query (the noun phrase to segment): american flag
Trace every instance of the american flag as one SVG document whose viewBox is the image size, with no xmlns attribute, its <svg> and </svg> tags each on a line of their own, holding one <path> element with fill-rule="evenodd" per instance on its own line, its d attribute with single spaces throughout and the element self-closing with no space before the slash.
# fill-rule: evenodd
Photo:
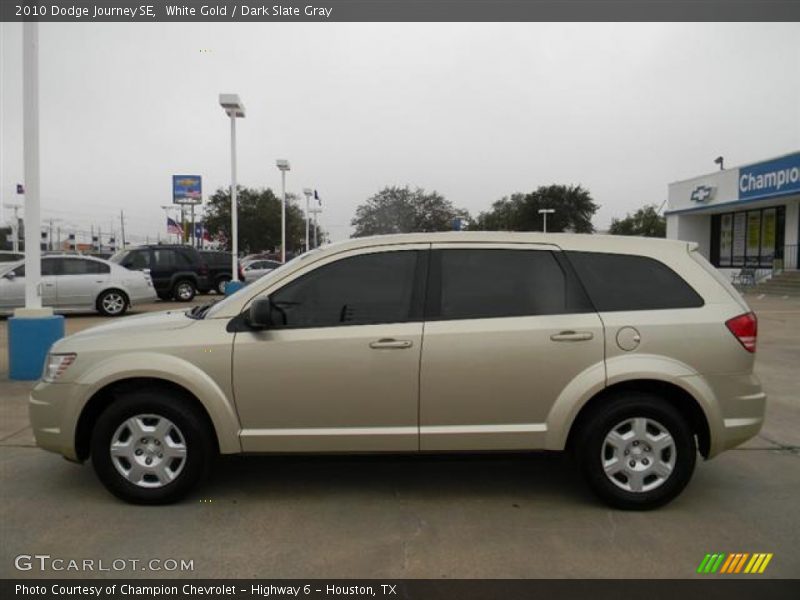
<svg viewBox="0 0 800 600">
<path fill-rule="evenodd" d="M 168 217 L 167 220 L 167 233 L 180 235 L 183 236 L 183 231 L 180 225 L 173 219 Z"/>
</svg>

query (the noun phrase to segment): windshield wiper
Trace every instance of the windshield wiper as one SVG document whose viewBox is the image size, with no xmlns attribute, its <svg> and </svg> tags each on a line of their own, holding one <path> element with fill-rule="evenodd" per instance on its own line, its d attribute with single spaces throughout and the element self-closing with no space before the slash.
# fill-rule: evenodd
<svg viewBox="0 0 800 600">
<path fill-rule="evenodd" d="M 205 315 L 208 311 L 217 301 L 216 300 L 211 302 L 200 305 L 196 305 L 185 314 L 190 318 L 195 319 L 203 319 Z"/>
</svg>

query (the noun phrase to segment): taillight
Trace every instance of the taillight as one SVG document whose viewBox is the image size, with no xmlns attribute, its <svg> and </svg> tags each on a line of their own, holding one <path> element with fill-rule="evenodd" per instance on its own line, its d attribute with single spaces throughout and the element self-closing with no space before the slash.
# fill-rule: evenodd
<svg viewBox="0 0 800 600">
<path fill-rule="evenodd" d="M 751 312 L 730 319 L 726 322 L 726 326 L 742 345 L 746 350 L 752 353 L 756 351 L 757 329 L 757 318 L 755 314 Z"/>
</svg>

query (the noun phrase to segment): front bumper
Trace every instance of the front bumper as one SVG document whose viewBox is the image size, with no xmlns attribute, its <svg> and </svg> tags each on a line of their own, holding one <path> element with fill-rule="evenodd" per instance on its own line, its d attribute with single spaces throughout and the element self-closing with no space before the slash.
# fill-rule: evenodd
<svg viewBox="0 0 800 600">
<path fill-rule="evenodd" d="M 79 414 L 80 400 L 83 396 L 85 386 L 69 383 L 50 383 L 40 380 L 29 394 L 29 416 L 36 442 L 40 448 L 61 454 L 66 458 L 72 460 L 79 460 L 75 446 L 75 435 Z"/>
</svg>

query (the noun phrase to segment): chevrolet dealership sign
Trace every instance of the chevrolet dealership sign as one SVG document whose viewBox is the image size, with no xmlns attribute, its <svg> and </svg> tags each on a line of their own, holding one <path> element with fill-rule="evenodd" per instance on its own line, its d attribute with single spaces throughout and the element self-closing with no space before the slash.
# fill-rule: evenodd
<svg viewBox="0 0 800 600">
<path fill-rule="evenodd" d="M 790 194 L 800 192 L 800 152 L 791 155 L 745 167 L 739 169 L 738 183 L 740 200 Z"/>
<path fill-rule="evenodd" d="M 715 189 L 716 188 L 712 186 L 702 185 L 695 188 L 692 192 L 690 197 L 693 202 L 703 203 L 709 201 L 713 197 Z"/>
</svg>

